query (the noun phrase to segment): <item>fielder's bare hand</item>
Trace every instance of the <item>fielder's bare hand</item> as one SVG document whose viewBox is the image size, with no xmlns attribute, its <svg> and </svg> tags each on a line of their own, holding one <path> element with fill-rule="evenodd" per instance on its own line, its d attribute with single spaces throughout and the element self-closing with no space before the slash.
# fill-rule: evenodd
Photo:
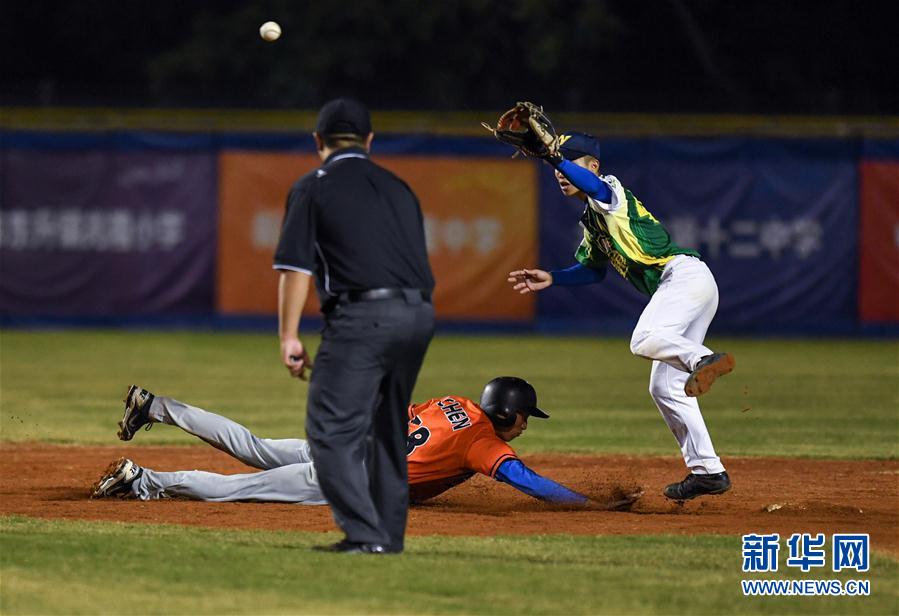
<svg viewBox="0 0 899 616">
<path fill-rule="evenodd" d="M 297 337 L 283 339 L 281 342 L 281 357 L 283 363 L 293 377 L 299 378 L 307 381 L 306 370 L 312 368 L 312 364 L 308 354 L 303 344 Z"/>
<path fill-rule="evenodd" d="M 508 282 L 514 283 L 513 289 L 523 295 L 545 289 L 553 284 L 553 280 L 552 276 L 549 272 L 538 269 L 527 269 L 514 271 L 509 273 Z"/>
</svg>

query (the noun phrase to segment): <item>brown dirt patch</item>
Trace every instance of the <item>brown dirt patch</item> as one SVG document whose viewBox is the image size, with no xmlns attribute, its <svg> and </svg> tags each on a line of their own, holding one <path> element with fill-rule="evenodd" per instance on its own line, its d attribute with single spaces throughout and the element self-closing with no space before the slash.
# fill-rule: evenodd
<svg viewBox="0 0 899 616">
<path fill-rule="evenodd" d="M 526 457 L 533 469 L 605 502 L 634 487 L 644 488 L 646 495 L 627 512 L 568 510 L 543 504 L 480 475 L 424 505 L 411 508 L 408 528 L 411 535 L 581 534 L 588 535 L 660 534 L 721 534 L 734 536 L 754 532 L 778 532 L 783 536 L 798 532 L 866 532 L 872 536 L 872 548 L 899 555 L 899 460 L 816 460 L 781 458 L 729 458 L 725 460 L 734 485 L 728 494 L 698 499 L 679 506 L 660 495 L 664 485 L 685 475 L 680 459 L 647 457 L 540 455 Z M 327 507 L 255 503 L 205 503 L 177 500 L 146 502 L 131 500 L 89 500 L 89 488 L 112 460 L 124 455 L 157 470 L 201 469 L 225 473 L 248 472 L 246 466 L 209 447 L 77 447 L 27 443 L 0 445 L 0 513 L 50 518 L 181 524 L 226 528 L 319 531 L 336 530 Z"/>
</svg>

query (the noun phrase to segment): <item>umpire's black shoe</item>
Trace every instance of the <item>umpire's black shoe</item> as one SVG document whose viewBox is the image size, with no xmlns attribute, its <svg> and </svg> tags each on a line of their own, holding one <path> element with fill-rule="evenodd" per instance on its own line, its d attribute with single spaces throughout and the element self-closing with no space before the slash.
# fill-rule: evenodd
<svg viewBox="0 0 899 616">
<path fill-rule="evenodd" d="M 734 368 L 735 360 L 731 353 L 715 353 L 701 358 L 690 375 L 684 387 L 685 394 L 690 397 L 697 397 L 705 393 L 709 390 L 716 379 L 731 372 Z"/>
<path fill-rule="evenodd" d="M 664 495 L 670 499 L 680 501 L 689 500 L 701 496 L 723 494 L 731 488 L 731 483 L 727 471 L 715 474 L 703 475 L 691 473 L 681 482 L 668 485 L 664 491 Z"/>
<path fill-rule="evenodd" d="M 379 544 L 352 542 L 345 539 L 329 546 L 317 546 L 312 549 L 316 551 L 349 554 L 378 554 L 376 555 L 396 553 L 398 552 Z"/>
<path fill-rule="evenodd" d="M 125 408 L 123 417 L 119 424 L 118 438 L 123 441 L 129 441 L 142 426 L 146 425 L 148 431 L 152 425 L 149 415 L 150 406 L 155 397 L 152 393 L 133 384 L 128 390 L 124 400 Z"/>
</svg>

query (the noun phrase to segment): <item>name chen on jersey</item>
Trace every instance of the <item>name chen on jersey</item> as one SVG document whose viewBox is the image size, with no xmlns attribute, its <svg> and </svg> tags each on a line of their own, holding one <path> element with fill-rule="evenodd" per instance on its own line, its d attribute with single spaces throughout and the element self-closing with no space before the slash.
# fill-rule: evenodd
<svg viewBox="0 0 899 616">
<path fill-rule="evenodd" d="M 436 404 L 443 411 L 444 415 L 452 426 L 453 431 L 461 430 L 470 426 L 471 421 L 468 415 L 464 410 L 461 404 L 453 398 L 445 398 Z"/>
</svg>

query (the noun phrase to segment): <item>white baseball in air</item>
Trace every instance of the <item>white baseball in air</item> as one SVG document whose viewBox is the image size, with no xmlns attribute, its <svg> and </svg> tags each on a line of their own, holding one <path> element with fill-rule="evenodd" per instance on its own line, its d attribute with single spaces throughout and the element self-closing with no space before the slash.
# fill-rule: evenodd
<svg viewBox="0 0 899 616">
<path fill-rule="evenodd" d="M 278 39 L 282 33 L 280 25 L 276 22 L 272 21 L 267 21 L 260 28 L 260 35 L 265 41 L 272 42 Z"/>
</svg>

